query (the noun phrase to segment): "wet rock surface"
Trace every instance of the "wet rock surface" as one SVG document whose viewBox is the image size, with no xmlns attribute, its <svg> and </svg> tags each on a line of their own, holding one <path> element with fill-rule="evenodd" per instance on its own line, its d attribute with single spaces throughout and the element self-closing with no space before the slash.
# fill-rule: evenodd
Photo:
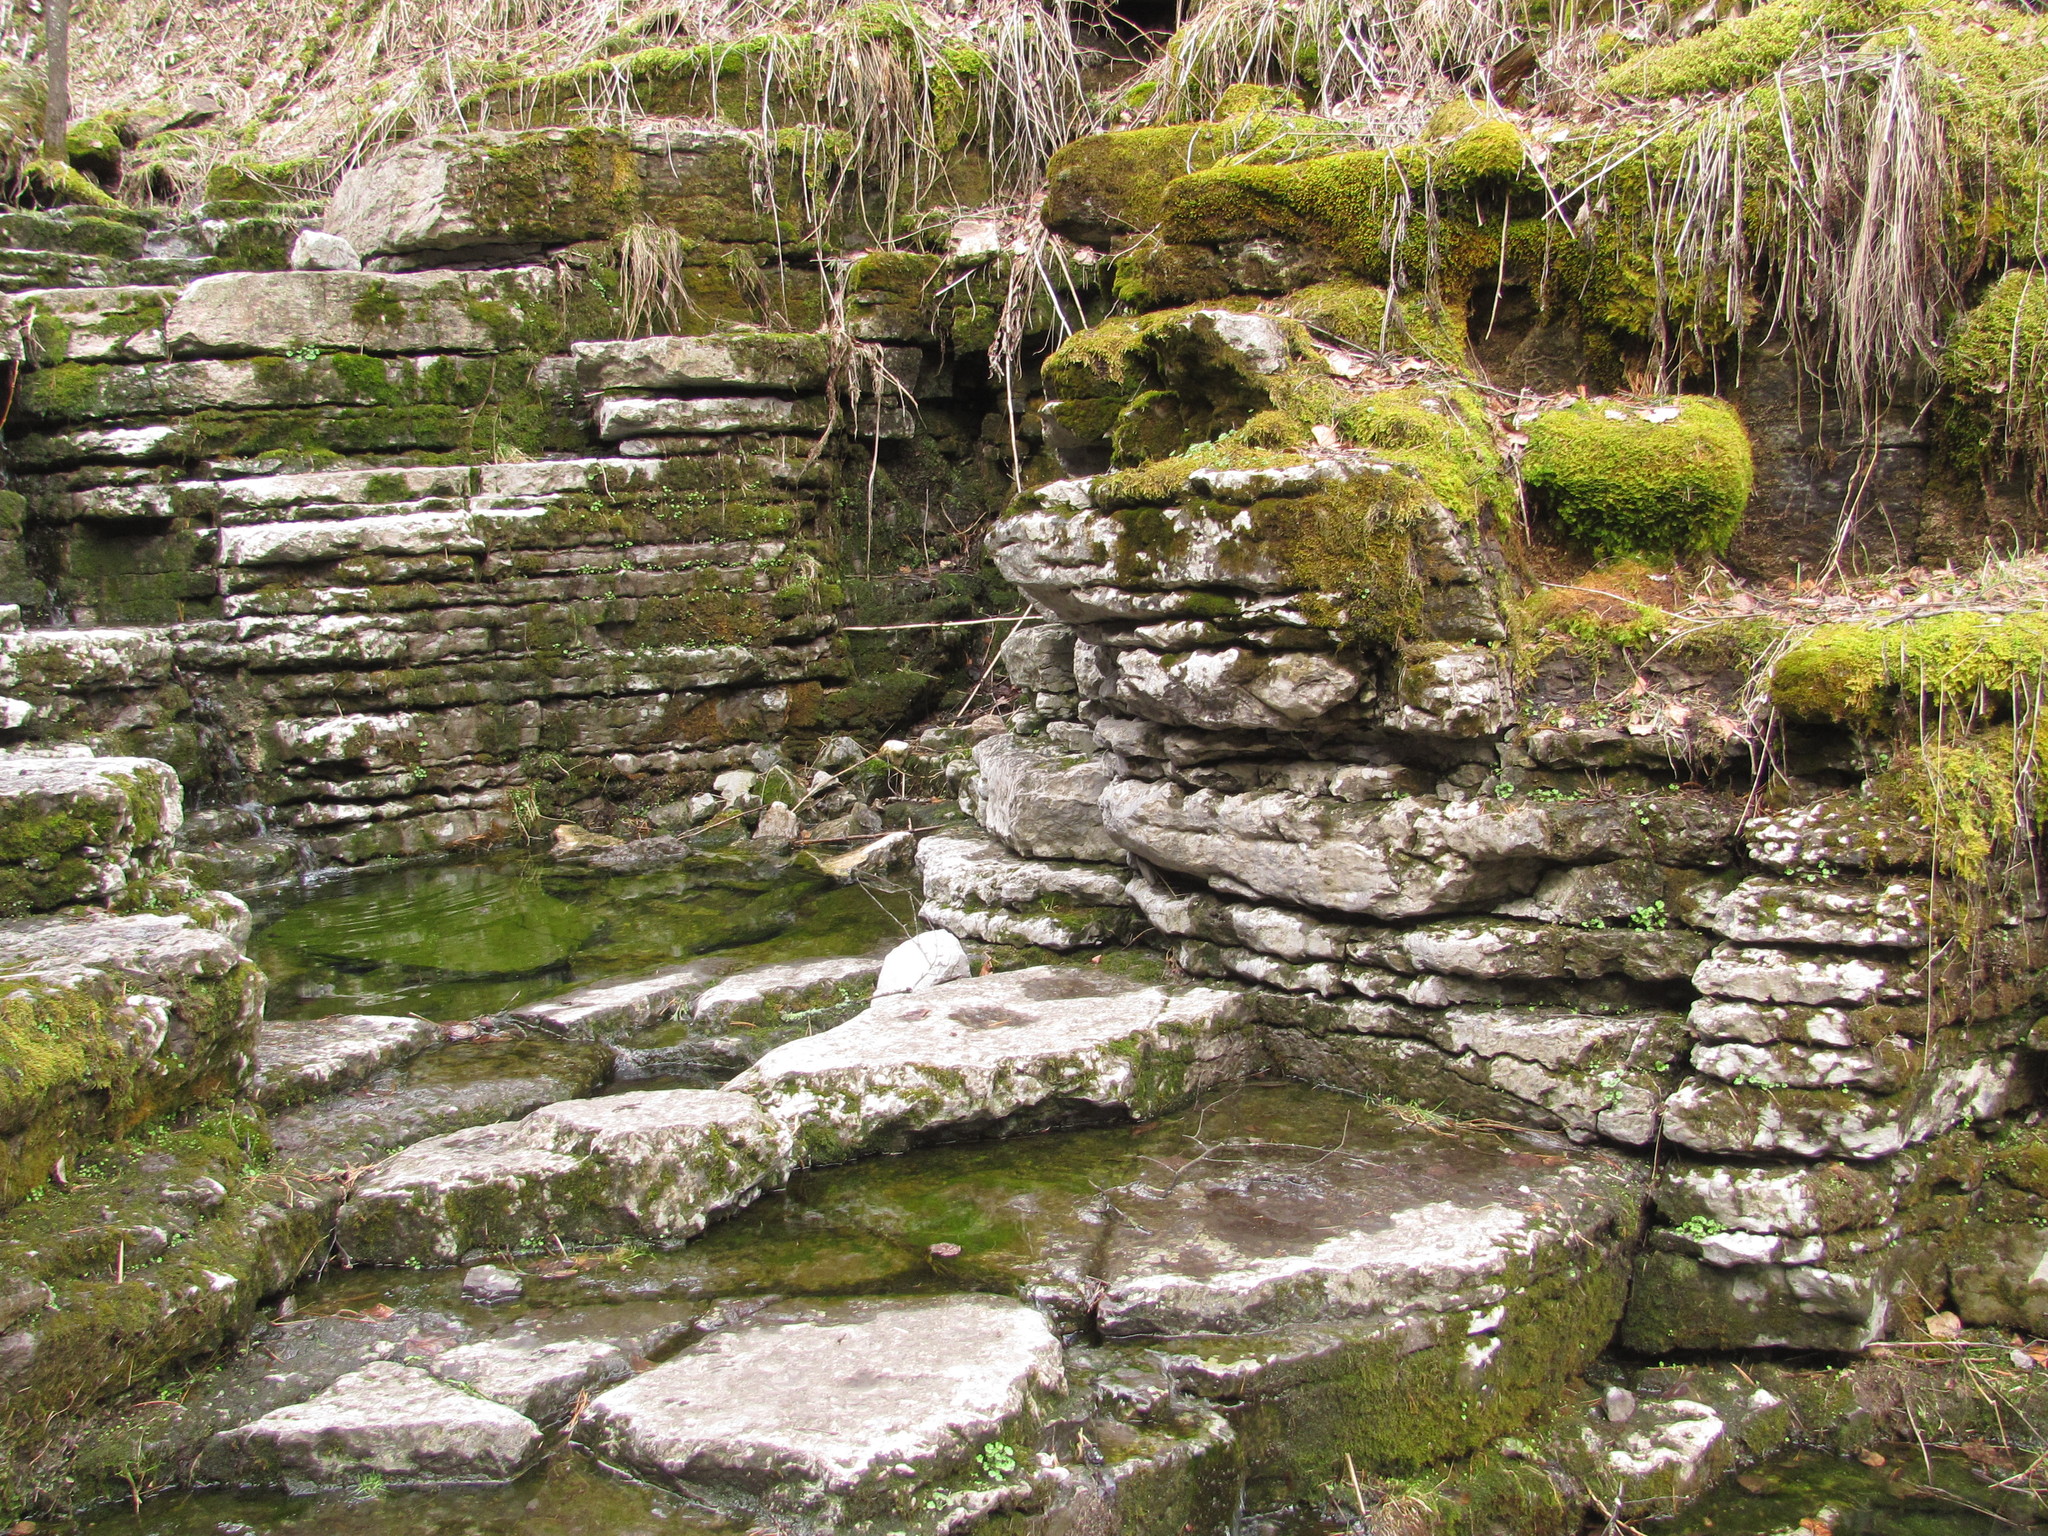
<svg viewBox="0 0 2048 1536">
<path fill-rule="evenodd" d="M 1204 1089 L 1249 1075 L 1255 1058 L 1236 994 L 1215 989 L 1147 986 L 1096 973 L 1043 967 L 954 982 L 923 992 L 879 999 L 857 1018 L 826 1033 L 780 1046 L 731 1083 L 732 1091 L 754 1094 L 794 1134 L 800 1157 L 830 1162 L 941 1135 L 959 1137 L 1023 1119 L 1034 1125 L 1109 1115 L 1143 1118 L 1177 1107 Z"/>
<path fill-rule="evenodd" d="M 834 1498 L 853 1505 L 884 1502 L 887 1490 L 958 1467 L 987 1442 L 1013 1432 L 1037 1404 L 1065 1386 L 1059 1343 L 1035 1310 L 997 1297 L 957 1296 L 930 1300 L 789 1304 L 762 1312 L 592 1403 L 579 1434 L 599 1456 L 672 1483 L 766 1493 L 788 1507 Z"/>
</svg>

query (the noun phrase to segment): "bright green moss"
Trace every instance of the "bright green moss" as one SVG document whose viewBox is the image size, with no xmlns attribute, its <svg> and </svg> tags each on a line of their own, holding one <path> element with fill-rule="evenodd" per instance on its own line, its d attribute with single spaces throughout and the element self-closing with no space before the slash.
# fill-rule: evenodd
<svg viewBox="0 0 2048 1536">
<path fill-rule="evenodd" d="M 1970 888 L 1984 885 L 1999 851 L 2012 849 L 2023 820 L 2032 823 L 2024 829 L 2030 837 L 2048 820 L 2048 801 L 2033 797 L 2021 778 L 2022 753 L 2009 726 L 1998 726 L 1948 743 L 1929 739 L 1900 750 L 1891 769 L 1870 782 L 1869 790 L 1882 808 L 1915 818 L 1930 831 L 1936 866 Z"/>
<path fill-rule="evenodd" d="M 1600 557 L 1681 555 L 1725 550 L 1747 506 L 1753 477 L 1750 443 L 1739 418 L 1727 404 L 1705 397 L 1683 398 L 1630 407 L 1596 399 L 1544 414 L 1529 430 L 1530 443 L 1521 468 L 1525 485 L 1574 542 Z M 1656 422 L 1645 417 L 1675 408 L 1676 418 Z"/>
<path fill-rule="evenodd" d="M 2017 689 L 2037 690 L 2048 676 L 2048 615 L 1949 613 L 1899 625 L 1835 624 L 1819 626 L 1779 659 L 1770 678 L 1771 701 L 1791 719 L 1877 729 L 1902 705 L 1917 719 L 1923 701 L 1937 708 L 1973 708 L 2011 701 Z"/>
<path fill-rule="evenodd" d="M 1987 411 L 2020 446 L 2046 447 L 2038 412 L 2048 397 L 2048 276 L 2032 271 L 2006 272 L 1951 330 L 1942 359 L 1943 376 L 1951 389 L 1968 398 L 1966 409 L 1980 419 Z"/>
<path fill-rule="evenodd" d="M 1467 364 L 1464 325 L 1445 306 L 1432 307 L 1422 294 L 1404 293 L 1390 305 L 1384 288 L 1353 279 L 1339 279 L 1303 287 L 1278 302 L 1279 307 L 1319 335 L 1371 351 L 1391 351 L 1426 357 L 1458 372 Z"/>
<path fill-rule="evenodd" d="M 1337 413 L 1337 426 L 1349 440 L 1414 469 L 1435 498 L 1468 519 L 1477 518 L 1482 508 L 1505 509 L 1515 502 L 1514 487 L 1492 439 L 1490 423 L 1483 406 L 1468 389 L 1419 386 L 1376 394 Z"/>
<path fill-rule="evenodd" d="M 1049 229 L 1092 243 L 1106 243 L 1122 235 L 1147 231 L 1161 222 L 1161 195 L 1170 182 L 1215 163 L 1219 132 L 1210 124 L 1182 124 L 1101 134 L 1075 141 L 1056 152 L 1048 163 L 1043 219 Z"/>
<path fill-rule="evenodd" d="M 311 156 L 267 163 L 246 155 L 235 155 L 214 166 L 205 177 L 205 195 L 208 202 L 240 201 L 268 204 L 297 202 L 319 194 L 330 162 Z"/>
<path fill-rule="evenodd" d="M 1457 181 L 1467 184 L 1493 178 L 1512 178 L 1522 171 L 1527 161 L 1526 149 L 1522 136 L 1512 123 L 1499 118 L 1480 121 L 1461 135 L 1451 145 L 1446 160 Z"/>
<path fill-rule="evenodd" d="M 1704 32 L 1645 52 L 1607 72 L 1601 84 L 1620 95 L 1655 99 L 1710 91 L 1730 91 L 1762 81 L 1781 65 L 1828 37 L 1850 40 L 1882 24 L 1896 9 L 1888 0 L 1768 0 L 1745 15 L 1724 20 Z"/>
<path fill-rule="evenodd" d="M 1046 361 L 1041 372 L 1048 392 L 1063 400 L 1091 398 L 1126 399 L 1139 383 L 1144 356 L 1143 333 L 1136 319 L 1117 317 L 1068 337 Z"/>
<path fill-rule="evenodd" d="M 44 159 L 35 159 L 22 166 L 21 176 L 35 205 L 44 207 L 87 206 L 112 209 L 120 207 L 119 202 L 71 164 Z"/>
</svg>

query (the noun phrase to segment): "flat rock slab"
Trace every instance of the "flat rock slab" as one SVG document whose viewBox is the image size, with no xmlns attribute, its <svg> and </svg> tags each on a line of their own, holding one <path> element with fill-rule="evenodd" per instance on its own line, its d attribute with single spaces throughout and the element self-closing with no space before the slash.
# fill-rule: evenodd
<svg viewBox="0 0 2048 1536">
<path fill-rule="evenodd" d="M 512 1021 L 565 1039 L 605 1039 L 637 1030 L 687 1011 L 695 998 L 733 968 L 732 960 L 707 956 L 640 977 L 582 987 L 550 999 L 512 1009 L 506 1016 Z"/>
<path fill-rule="evenodd" d="M 245 1091 L 252 1101 L 266 1108 L 281 1108 L 357 1085 L 381 1069 L 414 1056 L 441 1040 L 438 1026 L 416 1016 L 338 1015 L 316 1020 L 266 1022 L 259 1026 L 255 1054 L 255 1071 Z"/>
<path fill-rule="evenodd" d="M 1266 1129 L 1272 1140 L 1228 1135 L 1229 1117 L 1216 1116 L 1222 1137 L 1214 1151 L 1162 1177 L 1115 1192 L 1118 1220 L 1104 1250 L 1098 1320 L 1104 1337 L 1258 1333 L 1293 1324 L 1470 1313 L 1473 1338 L 1493 1332 L 1501 1305 L 1536 1273 L 1567 1268 L 1584 1254 L 1619 1254 L 1639 1226 L 1648 1172 L 1632 1159 L 1573 1148 L 1559 1136 L 1468 1133 L 1451 1124 L 1433 1134 L 1390 1113 L 1361 1106 L 1345 1126 L 1324 1125 L 1311 1148 L 1280 1123 Z"/>
<path fill-rule="evenodd" d="M 537 1422 L 551 1423 L 570 1414 L 579 1396 L 622 1381 L 634 1374 L 628 1357 L 616 1344 L 604 1339 L 568 1339 L 545 1343 L 495 1339 L 449 1349 L 431 1360 L 429 1368 L 435 1377 L 468 1388 Z"/>
<path fill-rule="evenodd" d="M 353 1092 L 286 1110 L 271 1121 L 276 1158 L 313 1173 L 372 1164 L 395 1149 L 445 1132 L 519 1118 L 547 1104 L 588 1095 L 606 1082 L 612 1070 L 611 1054 L 599 1045 L 542 1040 L 472 1042 L 429 1051 L 401 1065 L 382 1070 Z"/>
<path fill-rule="evenodd" d="M 801 1160 L 828 1163 L 929 1139 L 984 1132 L 1005 1121 L 1034 1126 L 1124 1114 L 1140 1120 L 1171 1110 L 1204 1090 L 1251 1075 L 1255 1054 L 1239 993 L 1215 988 L 1146 985 L 1082 968 L 1042 967 L 952 982 L 917 993 L 882 998 L 844 1026 L 778 1047 L 728 1086 L 755 1096 L 793 1132 Z"/>
<path fill-rule="evenodd" d="M 672 1242 L 699 1232 L 710 1214 L 744 1203 L 785 1169 L 784 1132 L 749 1096 L 705 1090 L 673 1089 L 551 1104 L 515 1123 L 477 1127 L 415 1144 L 361 1180 L 338 1219 L 338 1243 L 356 1262 L 395 1263 L 417 1258 L 451 1262 L 474 1249 L 537 1246 L 549 1240 L 597 1244 L 629 1237 Z"/>
<path fill-rule="evenodd" d="M 821 1012 L 869 995 L 882 966 L 882 957 L 870 955 L 784 963 L 753 968 L 726 978 L 697 996 L 691 1013 L 698 1022 L 714 1026 L 744 1019 L 757 1025 L 782 1022 L 788 1015 L 814 1010 Z"/>
<path fill-rule="evenodd" d="M 979 1294 L 925 1300 L 850 1301 L 779 1308 L 712 1336 L 674 1360 L 594 1400 L 577 1433 L 600 1457 L 654 1480 L 776 1496 L 776 1503 L 810 1503 L 822 1498 L 858 1500 L 904 1478 L 899 1466 L 925 1478 L 951 1470 L 1031 1416 L 1037 1399 L 1064 1389 L 1060 1344 L 1038 1312 L 1012 1300 Z"/>
<path fill-rule="evenodd" d="M 494 1482 L 515 1478 L 536 1455 L 542 1438 L 535 1424 L 512 1409 L 443 1384 L 422 1369 L 381 1360 L 345 1376 L 310 1400 L 275 1410 L 252 1423 L 213 1436 L 202 1458 L 203 1476 L 246 1485 L 311 1484 L 330 1487 L 373 1475 L 401 1483 Z"/>
</svg>

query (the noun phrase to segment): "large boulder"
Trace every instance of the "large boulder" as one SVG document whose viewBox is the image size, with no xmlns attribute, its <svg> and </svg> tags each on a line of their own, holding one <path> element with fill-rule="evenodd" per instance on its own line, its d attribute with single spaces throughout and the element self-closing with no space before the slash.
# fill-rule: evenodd
<svg viewBox="0 0 2048 1536">
<path fill-rule="evenodd" d="M 991 737 L 974 747 L 974 760 L 978 773 L 966 795 L 979 822 L 1018 855 L 1034 858 L 1120 862 L 1123 852 L 1102 826 L 1100 799 L 1115 777 L 1110 764 L 1099 756 L 1063 751 L 1047 742 L 1029 742 L 1008 734 Z"/>
</svg>

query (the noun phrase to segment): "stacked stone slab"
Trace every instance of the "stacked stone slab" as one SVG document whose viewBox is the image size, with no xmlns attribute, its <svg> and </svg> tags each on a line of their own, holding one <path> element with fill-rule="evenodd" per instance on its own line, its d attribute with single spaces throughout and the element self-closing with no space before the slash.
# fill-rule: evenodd
<svg viewBox="0 0 2048 1536">
<path fill-rule="evenodd" d="M 1624 1338 L 1637 1348 L 1862 1347 L 1938 1297 L 1983 1155 L 1977 1131 L 2031 1101 L 2025 1043 L 2041 988 L 2039 922 L 1996 918 L 1960 945 L 1949 906 L 1931 910 L 1926 834 L 1847 795 L 1761 818 L 1744 815 L 1748 783 L 1723 760 L 1697 764 L 1706 785 L 1667 790 L 1672 768 L 1648 775 L 1641 737 L 1556 724 L 1536 688 L 1513 682 L 1505 653 L 1504 564 L 1478 523 L 1417 488 L 1410 469 L 1361 451 L 1317 448 L 1232 469 L 1196 453 L 1041 486 L 991 530 L 994 559 L 1045 621 L 1009 657 L 1026 700 L 1010 735 L 981 742 L 962 800 L 988 836 L 932 839 L 920 853 L 928 920 L 971 938 L 1070 948 L 1130 939 L 1137 918 L 1188 974 L 1242 982 L 1279 1069 L 1314 1082 L 1661 1153 L 1657 1228 L 1641 1261 Z M 1246 378 L 1278 365 L 1241 314 L 1204 341 Z M 1360 552 L 1335 563 L 1303 550 L 1351 538 Z M 1818 1194 L 1847 1184 L 1880 1192 L 1846 1206 Z M 1684 762 L 1684 747 L 1652 737 L 1651 757 Z M 1393 606 L 1407 615 L 1398 635 L 1374 627 Z M 1047 683 L 1070 653 L 1071 692 Z"/>
<path fill-rule="evenodd" d="M 741 130 L 654 124 L 629 132 L 566 130 L 444 138 L 407 145 L 344 179 L 325 221 L 367 270 L 86 272 L 13 301 L 35 338 L 12 401 L 8 450 L 21 500 L 0 504 L 0 598 L 27 605 L 28 628 L 0 635 L 0 733 L 149 753 L 173 763 L 207 805 L 244 805 L 320 859 L 353 862 L 508 834 L 533 815 L 533 786 L 579 770 L 594 783 L 669 777 L 684 796 L 786 735 L 884 729 L 937 681 L 946 640 L 915 643 L 888 667 L 857 669 L 837 628 L 841 458 L 900 446 L 949 387 L 939 310 L 981 290 L 972 264 L 939 280 L 940 257 L 873 257 L 840 264 L 830 283 L 856 314 L 836 351 L 822 330 L 827 266 L 795 224 L 804 189 L 791 181 L 784 214 L 757 203 L 752 140 Z M 693 256 L 659 323 L 690 332 L 625 340 L 616 237 L 645 224 L 680 230 Z"/>
</svg>

